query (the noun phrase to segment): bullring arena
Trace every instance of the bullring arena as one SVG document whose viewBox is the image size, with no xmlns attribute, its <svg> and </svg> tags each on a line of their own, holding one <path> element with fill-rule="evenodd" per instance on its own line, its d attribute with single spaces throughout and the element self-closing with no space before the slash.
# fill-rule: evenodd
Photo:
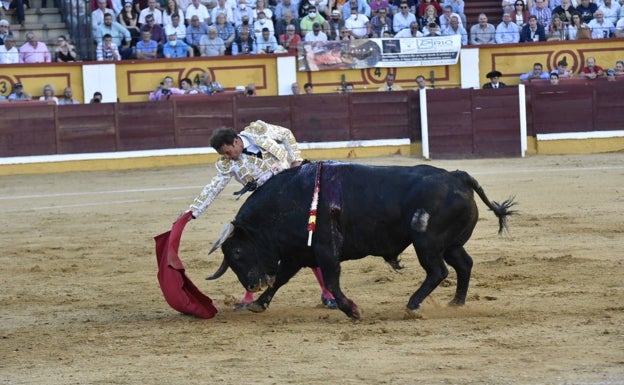
<svg viewBox="0 0 624 385">
<path fill-rule="evenodd" d="M 401 256 L 405 269 L 396 274 L 377 257 L 343 263 L 342 288 L 363 310 L 363 319 L 355 324 L 339 311 L 322 308 L 318 286 L 309 270 L 302 271 L 278 293 L 267 311 L 260 314 L 232 310 L 232 305 L 244 291 L 231 271 L 215 282 L 203 279 L 220 264 L 220 250 L 208 259 L 206 253 L 226 222 L 232 219 L 241 202 L 231 196 L 239 186 L 232 182 L 203 216 L 187 225 L 179 251 L 189 276 L 200 289 L 214 300 L 219 312 L 215 318 L 206 320 L 180 314 L 168 306 L 158 286 L 153 236 L 166 231 L 214 173 L 213 164 L 118 171 L 96 171 L 0 176 L 0 207 L 3 229 L 1 263 L 0 384 L 530 384 L 624 384 L 624 246 L 622 209 L 624 202 L 624 153 L 595 155 L 534 155 L 526 158 L 430 161 L 409 157 L 359 158 L 362 163 L 412 165 L 424 162 L 448 169 L 463 169 L 475 176 L 493 201 L 516 196 L 521 214 L 510 219 L 509 233 L 498 237 L 496 219 L 480 201 L 481 218 L 466 248 L 475 261 L 466 307 L 446 307 L 454 292 L 455 273 L 424 302 L 421 319 L 404 319 L 404 306 L 425 275 L 410 247 Z"/>
</svg>

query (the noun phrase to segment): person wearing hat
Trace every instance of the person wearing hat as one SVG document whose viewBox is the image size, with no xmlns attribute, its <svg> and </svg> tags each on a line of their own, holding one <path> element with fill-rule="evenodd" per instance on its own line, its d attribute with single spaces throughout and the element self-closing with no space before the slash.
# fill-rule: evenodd
<svg viewBox="0 0 624 385">
<path fill-rule="evenodd" d="M 178 39 L 176 31 L 172 31 L 168 36 L 168 40 L 163 47 L 163 54 L 164 58 L 177 58 L 194 57 L 194 51 L 192 47 L 185 43 L 182 39 Z"/>
<path fill-rule="evenodd" d="M 304 41 L 308 42 L 315 41 L 328 41 L 328 37 L 327 36 L 321 29 L 321 25 L 318 23 L 313 23 L 312 27 L 312 31 L 311 33 L 307 33 L 304 38 Z"/>
<path fill-rule="evenodd" d="M 32 100 L 32 96 L 23 90 L 23 86 L 21 82 L 16 82 L 13 86 L 13 92 L 8 96 L 8 100 L 11 101 L 28 101 Z"/>
<path fill-rule="evenodd" d="M 342 19 L 340 11 L 336 9 L 331 12 L 330 18 L 328 21 L 328 29 L 326 33 L 328 37 L 328 40 L 334 41 L 336 40 L 340 40 L 340 32 L 345 26 L 345 21 Z"/>
<path fill-rule="evenodd" d="M 489 72 L 486 76 L 491 81 L 488 83 L 484 84 L 482 88 L 485 89 L 494 89 L 506 87 L 505 83 L 499 81 L 500 77 L 502 77 L 502 73 L 500 71 L 494 70 Z"/>
</svg>

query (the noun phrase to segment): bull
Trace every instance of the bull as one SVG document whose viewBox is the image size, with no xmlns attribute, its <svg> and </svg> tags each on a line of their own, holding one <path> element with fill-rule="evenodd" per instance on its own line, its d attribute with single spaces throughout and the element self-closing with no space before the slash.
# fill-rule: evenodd
<svg viewBox="0 0 624 385">
<path fill-rule="evenodd" d="M 255 191 L 241 207 L 234 220 L 228 224 L 210 252 L 221 246 L 224 258 L 220 267 L 209 279 L 219 278 L 230 267 L 246 289 L 253 292 L 265 291 L 246 308 L 258 313 L 266 310 L 277 291 L 303 267 L 320 267 L 326 287 L 333 293 L 340 310 L 353 319 L 360 319 L 361 312 L 358 306 L 342 292 L 340 285 L 341 261 L 359 259 L 370 255 L 380 256 L 396 270 L 402 268 L 398 258 L 400 254 L 411 243 L 427 276 L 407 302 L 409 315 L 418 310 L 422 302 L 448 275 L 447 263 L 455 270 L 457 277 L 456 292 L 449 305 L 465 305 L 473 261 L 463 246 L 470 238 L 478 219 L 478 210 L 473 191 L 498 218 L 500 235 L 507 227 L 507 217 L 516 212 L 510 208 L 516 204 L 512 198 L 500 203 L 490 201 L 476 180 L 464 171 L 448 171 L 427 165 L 410 166 L 372 166 L 350 163 L 322 162 L 308 164 L 281 172 Z M 315 230 L 310 247 L 307 242 L 311 200 L 316 187 L 319 191 Z"/>
</svg>

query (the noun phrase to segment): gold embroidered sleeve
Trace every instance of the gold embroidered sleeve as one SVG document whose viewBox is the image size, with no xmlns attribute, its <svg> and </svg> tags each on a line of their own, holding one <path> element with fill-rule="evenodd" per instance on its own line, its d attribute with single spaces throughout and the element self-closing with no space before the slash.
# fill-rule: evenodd
<svg viewBox="0 0 624 385">
<path fill-rule="evenodd" d="M 217 167 L 218 174 L 212 178 L 210 182 L 205 186 L 199 196 L 196 197 L 189 208 L 192 212 L 194 217 L 198 218 L 216 198 L 227 185 L 232 177 L 230 173 L 230 167 L 228 166 L 229 162 L 218 161 L 215 166 Z"/>
<path fill-rule="evenodd" d="M 246 129 L 259 139 L 264 136 L 265 140 L 260 145 L 279 159 L 283 159 L 285 157 L 289 165 L 293 162 L 302 160 L 301 154 L 296 140 L 291 130 L 281 126 L 270 124 L 260 120 L 251 123 Z M 274 141 L 278 146 L 270 142 Z"/>
</svg>

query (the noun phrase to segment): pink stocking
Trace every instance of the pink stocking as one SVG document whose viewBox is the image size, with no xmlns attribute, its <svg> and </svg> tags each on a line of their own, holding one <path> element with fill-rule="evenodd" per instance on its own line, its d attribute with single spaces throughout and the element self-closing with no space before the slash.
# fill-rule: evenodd
<svg viewBox="0 0 624 385">
<path fill-rule="evenodd" d="M 328 291 L 324 284 L 324 283 L 321 270 L 317 267 L 318 268 L 312 268 L 312 270 L 321 288 L 323 297 L 330 299 L 334 299 L 334 298 L 330 291 Z"/>
</svg>

